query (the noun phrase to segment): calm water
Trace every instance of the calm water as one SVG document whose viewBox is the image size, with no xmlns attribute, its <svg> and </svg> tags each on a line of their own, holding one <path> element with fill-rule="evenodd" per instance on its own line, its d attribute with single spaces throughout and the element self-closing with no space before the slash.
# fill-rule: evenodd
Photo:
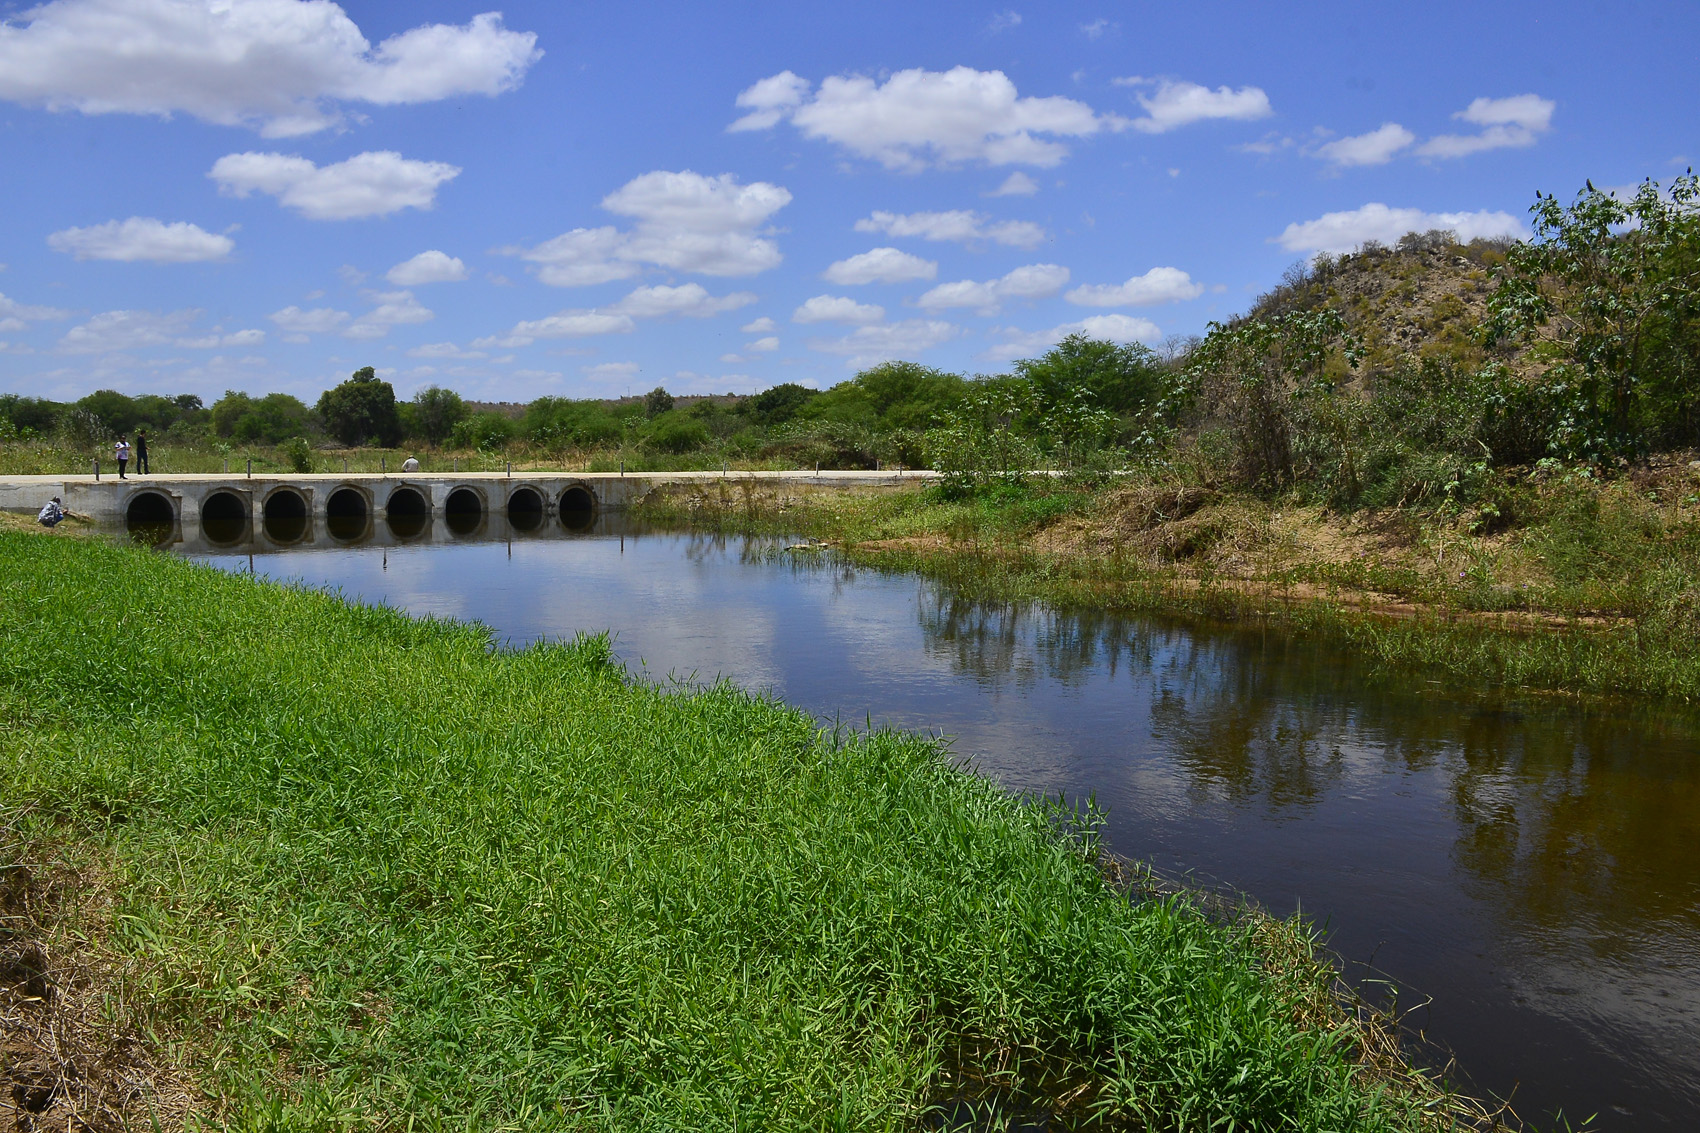
<svg viewBox="0 0 1700 1133">
<path fill-rule="evenodd" d="M 353 598 L 485 623 L 514 644 L 608 629 L 627 664 L 657 676 L 729 677 L 827 717 L 945 733 L 958 753 L 1013 790 L 1095 798 L 1107 811 L 1110 846 L 1198 882 L 1243 890 L 1279 914 L 1301 909 L 1321 924 L 1354 981 L 1392 980 L 1411 1025 L 1457 1059 L 1464 1087 L 1509 1096 L 1523 1116 L 1600 1114 L 1601 1129 L 1700 1129 L 1700 718 L 1672 711 L 1582 708 L 1558 699 L 1474 699 L 1447 694 L 1421 677 L 1376 678 L 1342 653 L 1290 640 L 1160 621 L 963 600 L 928 580 L 857 570 L 816 552 L 781 553 L 776 543 L 641 531 L 606 518 L 577 533 L 550 522 L 522 533 L 497 516 L 458 534 L 438 519 L 410 529 L 352 532 L 281 532 L 294 546 L 221 531 L 222 547 L 189 530 L 180 548 L 230 569 L 339 588 Z"/>
</svg>

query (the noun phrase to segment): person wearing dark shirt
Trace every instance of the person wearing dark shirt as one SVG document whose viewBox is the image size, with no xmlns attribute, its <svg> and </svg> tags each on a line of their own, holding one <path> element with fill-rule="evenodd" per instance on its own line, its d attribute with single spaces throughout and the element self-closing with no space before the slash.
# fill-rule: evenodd
<svg viewBox="0 0 1700 1133">
<path fill-rule="evenodd" d="M 135 446 L 134 460 L 136 475 L 147 475 L 149 471 L 149 455 L 145 430 L 138 430 Z"/>
</svg>

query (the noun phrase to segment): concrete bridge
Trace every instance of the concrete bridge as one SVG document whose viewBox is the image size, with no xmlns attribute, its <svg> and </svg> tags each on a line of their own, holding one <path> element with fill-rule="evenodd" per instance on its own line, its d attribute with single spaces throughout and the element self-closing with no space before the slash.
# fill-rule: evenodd
<svg viewBox="0 0 1700 1133">
<path fill-rule="evenodd" d="M 910 483 L 934 475 L 929 472 L 812 472 L 559 473 L 517 471 L 510 473 L 454 473 L 131 476 L 123 480 L 107 475 L 0 477 L 0 510 L 34 513 L 52 496 L 60 496 L 66 509 L 105 526 L 157 528 L 164 543 L 183 541 L 186 526 L 193 532 L 238 528 L 312 531 L 321 526 L 369 529 L 378 516 L 404 526 L 439 515 L 451 523 L 471 523 L 489 515 L 502 515 L 521 528 L 554 517 L 570 527 L 588 527 L 599 512 L 625 510 L 659 484 L 720 481 L 783 482 L 839 486 Z"/>
</svg>

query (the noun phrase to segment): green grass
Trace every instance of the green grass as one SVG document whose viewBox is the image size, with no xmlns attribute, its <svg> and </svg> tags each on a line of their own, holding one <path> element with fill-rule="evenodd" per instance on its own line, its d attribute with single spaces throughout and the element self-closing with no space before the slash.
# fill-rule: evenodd
<svg viewBox="0 0 1700 1133">
<path fill-rule="evenodd" d="M 205 1092 L 201 1113 L 235 1129 L 421 1128 L 783 1130 L 914 1128 L 961 1049 L 1017 1054 L 1014 1087 L 1035 1067 L 1088 1086 L 1076 1104 L 1138 1129 L 1384 1130 L 1419 1126 L 1416 1102 L 1355 1064 L 1357 1034 L 1317 1007 L 1327 982 L 1314 963 L 1273 965 L 1252 921 L 1223 924 L 1183 898 L 1129 900 L 1102 882 L 1090 824 L 953 769 L 936 743 L 906 734 L 825 732 L 806 714 L 734 689 L 661 687 L 628 678 L 599 638 L 502 652 L 482 628 L 421 620 L 104 543 L 0 534 L 0 796 L 38 846 L 58 839 L 107 864 L 115 899 L 103 944 L 113 976 L 110 1011 L 178 1053 Z"/>
</svg>

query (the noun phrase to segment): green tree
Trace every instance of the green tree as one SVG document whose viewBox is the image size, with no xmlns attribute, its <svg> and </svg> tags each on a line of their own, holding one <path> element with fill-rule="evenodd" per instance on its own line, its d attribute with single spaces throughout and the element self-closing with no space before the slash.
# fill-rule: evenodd
<svg viewBox="0 0 1700 1133">
<path fill-rule="evenodd" d="M 1119 415 L 1134 415 L 1154 403 L 1163 389 L 1163 366 L 1154 351 L 1140 343 L 1119 344 L 1078 333 L 1069 335 L 1039 358 L 1016 361 L 1014 372 L 1031 383 L 1037 405 L 1044 411 L 1079 400 L 1081 391 L 1089 395 L 1089 401 L 1105 411 Z"/>
<path fill-rule="evenodd" d="M 410 424 L 415 434 L 434 446 L 439 446 L 449 439 L 457 425 L 468 416 L 469 411 L 459 393 L 433 385 L 417 391 L 411 401 Z"/>
<path fill-rule="evenodd" d="M 770 427 L 784 424 L 796 417 L 800 410 L 814 398 L 819 396 L 820 391 L 795 383 L 787 382 L 771 387 L 749 400 L 749 411 L 759 424 Z"/>
<path fill-rule="evenodd" d="M 704 447 L 711 439 L 710 430 L 701 420 L 679 411 L 675 410 L 660 415 L 651 422 L 647 440 L 650 447 L 669 453 L 680 454 Z"/>
<path fill-rule="evenodd" d="M 674 408 L 675 398 L 663 387 L 658 386 L 647 394 L 644 399 L 645 415 L 650 418 L 654 418 L 666 413 Z"/>
<path fill-rule="evenodd" d="M 355 371 L 350 379 L 321 394 L 317 408 L 327 430 L 345 445 L 374 443 L 390 447 L 399 441 L 400 420 L 393 388 L 390 383 L 377 378 L 373 367 L 368 366 Z"/>
<path fill-rule="evenodd" d="M 617 442 L 623 434 L 623 423 L 600 401 L 543 397 L 535 400 L 527 408 L 521 427 L 525 435 L 535 443 L 557 450 Z"/>
<path fill-rule="evenodd" d="M 252 443 L 279 444 L 296 437 L 303 437 L 312 432 L 311 410 L 298 399 L 288 394 L 273 393 L 257 399 L 241 391 L 228 391 L 213 406 L 210 413 L 213 429 L 219 436 Z"/>
<path fill-rule="evenodd" d="M 1301 413 L 1313 419 L 1324 413 L 1317 401 L 1339 396 L 1329 365 L 1336 358 L 1355 366 L 1362 349 L 1338 312 L 1327 308 L 1226 324 L 1210 323 L 1208 335 L 1189 354 L 1186 376 L 1188 391 L 1207 419 L 1224 425 L 1235 449 L 1237 477 L 1248 486 L 1269 489 L 1290 486 L 1295 476 L 1295 419 Z"/>
<path fill-rule="evenodd" d="M 941 423 L 963 401 L 968 385 L 960 376 L 911 362 L 895 361 L 875 365 L 805 403 L 799 415 L 806 418 L 862 425 L 882 432 L 897 429 L 925 429 Z"/>
<path fill-rule="evenodd" d="M 74 405 L 92 416 L 106 432 L 116 434 L 132 432 L 142 416 L 136 400 L 115 390 L 103 389 L 94 392 L 78 400 Z"/>
<path fill-rule="evenodd" d="M 998 480 L 1023 477 L 1035 465 L 1037 453 L 1019 428 L 1019 421 L 1032 413 L 1033 393 L 1030 383 L 1022 379 L 988 379 L 971 383 L 964 397 L 927 434 L 927 447 L 934 469 L 943 475 L 947 491 L 958 492 L 972 491 Z"/>
<path fill-rule="evenodd" d="M 10 422 L 17 435 L 26 436 L 41 436 L 51 433 L 68 407 L 48 400 L 12 394 L 0 395 L 0 415 Z"/>
<path fill-rule="evenodd" d="M 1499 286 L 1489 300 L 1489 337 L 1532 343 L 1536 356 L 1557 357 L 1542 379 L 1550 398 L 1562 408 L 1554 443 L 1561 455 L 1577 457 L 1641 453 L 1654 443 L 1691 444 L 1700 439 L 1700 180 L 1690 171 L 1664 192 L 1649 178 L 1628 201 L 1588 185 L 1568 207 L 1540 194 L 1531 209 L 1535 239 L 1511 247 Z"/>
</svg>

